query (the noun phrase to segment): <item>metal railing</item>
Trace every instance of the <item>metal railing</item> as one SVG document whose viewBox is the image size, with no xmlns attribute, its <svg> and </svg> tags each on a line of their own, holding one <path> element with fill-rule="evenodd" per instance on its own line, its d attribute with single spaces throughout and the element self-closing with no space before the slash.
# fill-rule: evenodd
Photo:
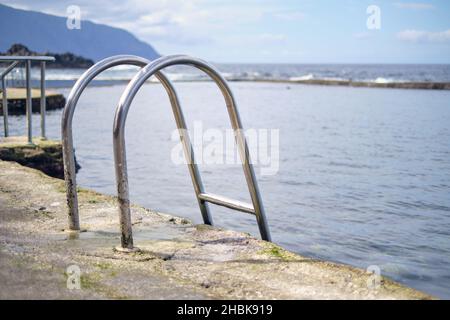
<svg viewBox="0 0 450 320">
<path fill-rule="evenodd" d="M 133 241 L 125 145 L 125 127 L 128 111 L 135 96 L 142 86 L 152 75 L 156 75 L 165 88 L 168 94 L 179 133 L 191 178 L 204 223 L 212 226 L 212 220 L 208 205 L 210 203 L 255 215 L 262 239 L 271 241 L 270 234 L 261 197 L 249 153 L 248 147 L 234 97 L 226 81 L 214 67 L 199 59 L 180 55 L 163 57 L 151 62 L 143 58 L 132 56 L 117 56 L 105 59 L 97 63 L 83 74 L 73 88 L 68 98 L 62 117 L 62 126 L 64 169 L 67 193 L 67 201 L 69 212 L 69 229 L 79 231 L 80 227 L 77 197 L 75 165 L 72 135 L 72 120 L 74 111 L 80 95 L 89 83 L 96 76 L 105 70 L 121 64 L 129 64 L 143 67 L 135 76 L 128 85 L 122 95 L 116 110 L 113 128 L 113 137 L 114 155 L 120 215 L 121 243 L 120 250 L 125 251 L 133 251 L 134 247 Z M 189 65 L 201 70 L 212 78 L 218 86 L 224 97 L 241 159 L 245 176 L 252 202 L 249 204 L 205 192 L 195 159 L 184 116 L 175 89 L 160 70 L 173 65 Z"/>
<path fill-rule="evenodd" d="M 51 62 L 55 60 L 55 57 L 45 56 L 0 56 L 0 62 L 13 62 L 0 74 L 2 89 L 2 97 L 4 128 L 4 136 L 9 137 L 8 110 L 8 102 L 6 81 L 5 78 L 11 71 L 21 63 L 25 63 L 26 77 L 25 81 L 26 93 L 26 108 L 27 130 L 27 135 L 28 143 L 32 145 L 32 103 L 31 80 L 31 62 L 40 62 L 40 89 L 41 93 L 40 98 L 40 114 L 41 136 L 44 140 L 46 137 L 45 124 L 46 102 L 46 95 L 45 76 L 46 62 Z"/>
</svg>

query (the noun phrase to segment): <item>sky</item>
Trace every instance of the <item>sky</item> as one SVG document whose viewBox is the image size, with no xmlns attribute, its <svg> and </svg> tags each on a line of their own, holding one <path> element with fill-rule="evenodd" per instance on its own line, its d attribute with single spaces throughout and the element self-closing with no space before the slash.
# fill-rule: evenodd
<svg viewBox="0 0 450 320">
<path fill-rule="evenodd" d="M 169 0 L 38 0 L 0 0 L 4 4 L 17 8 L 33 10 L 66 17 L 68 5 L 80 6 L 82 19 L 126 29 L 142 40 L 151 44 L 160 54 L 188 54 L 217 62 L 266 63 L 450 63 L 450 0 L 415 1 L 361 0 Z M 379 7 L 379 13 L 373 10 L 373 6 Z"/>
</svg>

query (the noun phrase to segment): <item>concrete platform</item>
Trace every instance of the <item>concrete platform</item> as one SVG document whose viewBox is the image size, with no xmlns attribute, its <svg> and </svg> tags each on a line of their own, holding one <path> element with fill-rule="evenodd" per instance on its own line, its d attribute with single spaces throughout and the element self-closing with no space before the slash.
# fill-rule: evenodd
<svg viewBox="0 0 450 320">
<path fill-rule="evenodd" d="M 25 166 L 37 169 L 53 177 L 64 179 L 62 152 L 62 146 L 60 141 L 44 140 L 39 137 L 33 137 L 33 144 L 28 144 L 27 137 L 20 136 L 13 136 L 15 137 L 0 138 L 0 160 L 14 161 Z M 77 162 L 76 169 L 78 170 L 80 167 Z"/>
<path fill-rule="evenodd" d="M 65 231 L 68 224 L 64 182 L 13 162 L 0 161 L 0 299 L 22 298 L 29 299 L 79 299 L 84 298 L 117 299 L 389 299 L 429 299 L 433 297 L 401 285 L 383 277 L 377 286 L 371 286 L 373 275 L 359 269 L 344 265 L 311 259 L 287 251 L 277 245 L 256 239 L 247 234 L 201 225 L 194 225 L 188 220 L 136 206 L 132 206 L 132 213 L 135 243 L 142 251 L 134 253 L 122 253 L 114 251 L 114 247 L 120 243 L 118 212 L 115 198 L 84 189 L 79 190 L 80 224 L 88 231 L 77 234 Z M 76 266 L 80 271 L 80 289 L 67 289 L 68 266 Z"/>
<path fill-rule="evenodd" d="M 26 114 L 26 88 L 7 88 L 8 108 L 8 113 L 11 115 L 19 115 Z M 46 110 L 51 110 L 60 109 L 64 107 L 65 103 L 65 97 L 61 94 L 52 91 L 46 90 Z M 40 89 L 31 89 L 32 97 L 32 112 L 36 113 L 40 112 Z M 3 94 L 4 93 L 0 92 L 0 113 L 3 114 L 3 101 L 2 103 Z"/>
</svg>

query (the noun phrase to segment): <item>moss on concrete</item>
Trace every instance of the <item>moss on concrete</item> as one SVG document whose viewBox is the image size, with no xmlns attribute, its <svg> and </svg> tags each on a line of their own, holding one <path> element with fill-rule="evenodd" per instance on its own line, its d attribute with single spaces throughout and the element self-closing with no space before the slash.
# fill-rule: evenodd
<svg viewBox="0 0 450 320">
<path fill-rule="evenodd" d="M 29 145 L 25 137 L 10 137 L 0 140 L 0 159 L 7 161 L 14 161 L 22 165 L 37 169 L 52 177 L 63 179 L 64 177 L 62 153 L 62 146 L 59 141 L 47 140 L 35 137 L 32 144 Z M 77 164 L 76 166 L 77 170 L 81 167 Z"/>
<path fill-rule="evenodd" d="M 295 259 L 296 257 L 297 256 L 275 244 L 268 242 L 264 244 L 264 249 L 260 250 L 258 254 L 264 255 L 281 260 L 286 261 L 291 261 Z"/>
<path fill-rule="evenodd" d="M 196 230 L 199 231 L 208 231 L 213 230 L 213 227 L 209 225 L 205 224 L 199 224 L 195 226 Z"/>
</svg>

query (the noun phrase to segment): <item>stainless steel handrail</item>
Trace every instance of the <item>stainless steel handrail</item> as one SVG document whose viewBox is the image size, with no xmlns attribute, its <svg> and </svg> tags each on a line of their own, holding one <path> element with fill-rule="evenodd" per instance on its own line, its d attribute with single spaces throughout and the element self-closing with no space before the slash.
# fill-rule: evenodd
<svg viewBox="0 0 450 320">
<path fill-rule="evenodd" d="M 271 241 L 270 234 L 266 219 L 261 197 L 251 161 L 245 136 L 242 130 L 242 125 L 233 95 L 226 81 L 214 67 L 199 59 L 181 55 L 170 56 L 162 57 L 154 61 L 139 71 L 129 83 L 122 95 L 117 108 L 114 121 L 113 134 L 114 154 L 120 216 L 121 238 L 121 249 L 125 251 L 134 250 L 132 231 L 127 168 L 125 144 L 125 127 L 128 111 L 135 96 L 144 83 L 153 75 L 166 67 L 176 65 L 189 65 L 198 68 L 207 74 L 216 82 L 224 97 L 238 147 L 246 180 L 253 205 L 252 211 L 255 213 L 262 239 Z M 213 197 L 216 201 L 209 201 L 216 204 L 225 205 L 231 208 L 235 209 L 239 208 L 243 211 L 249 211 L 248 207 L 228 199 L 225 201 Z M 202 193 L 197 193 L 197 199 L 203 203 L 210 200 L 203 191 Z M 190 160 L 189 154 L 185 152 L 186 157 Z M 193 177 L 193 183 L 196 184 L 195 177 Z M 194 156 L 190 153 L 190 157 Z"/>
<path fill-rule="evenodd" d="M 19 63 L 19 61 L 15 61 L 12 63 L 4 70 L 2 72 L 0 75 L 0 77 L 4 77 L 16 67 Z"/>
<path fill-rule="evenodd" d="M 51 62 L 55 61 L 55 58 L 50 56 L 0 56 L 0 61 L 37 61 L 39 62 L 44 61 Z"/>
<path fill-rule="evenodd" d="M 4 133 L 5 137 L 9 137 L 8 112 L 7 89 L 5 79 L 6 75 L 10 72 L 21 62 L 25 62 L 26 76 L 26 108 L 27 130 L 27 135 L 28 143 L 32 145 L 32 107 L 31 84 L 31 62 L 34 61 L 40 62 L 40 67 L 41 71 L 40 76 L 40 89 L 41 93 L 40 98 L 40 110 L 41 138 L 46 140 L 45 129 L 46 99 L 45 89 L 45 74 L 46 62 L 56 61 L 54 57 L 46 56 L 0 56 L 0 61 L 13 61 L 13 63 L 6 68 L 0 75 L 1 79 L 3 101 L 2 99 L 3 108 L 4 128 Z"/>
<path fill-rule="evenodd" d="M 72 123 L 74 112 L 78 102 L 79 98 L 84 90 L 95 77 L 104 71 L 118 65 L 133 65 L 143 67 L 147 65 L 150 61 L 141 57 L 130 55 L 120 55 L 111 57 L 98 62 L 84 73 L 75 84 L 68 97 L 62 116 L 61 133 L 62 131 L 63 147 L 64 172 L 66 187 L 69 219 L 69 230 L 80 230 L 77 191 L 75 165 L 75 160 L 73 148 Z M 186 126 L 177 94 L 174 87 L 164 74 L 157 72 L 155 75 L 163 85 L 167 92 L 171 103 L 173 112 L 177 121 L 177 125 L 181 132 Z M 203 185 L 196 165 L 189 165 L 189 170 L 194 182 L 194 189 L 199 193 L 203 192 Z M 199 201 L 199 205 L 203 218 L 205 224 L 212 224 L 212 221 L 207 204 Z M 184 136 L 183 145 L 190 150 L 192 150 L 189 136 Z"/>
<path fill-rule="evenodd" d="M 2 107 L 3 111 L 4 131 L 4 137 L 8 137 L 9 135 L 9 127 L 8 110 L 7 89 L 5 78 L 19 63 L 19 61 L 15 61 L 9 65 L 0 75 L 1 80 L 2 92 Z"/>
</svg>

